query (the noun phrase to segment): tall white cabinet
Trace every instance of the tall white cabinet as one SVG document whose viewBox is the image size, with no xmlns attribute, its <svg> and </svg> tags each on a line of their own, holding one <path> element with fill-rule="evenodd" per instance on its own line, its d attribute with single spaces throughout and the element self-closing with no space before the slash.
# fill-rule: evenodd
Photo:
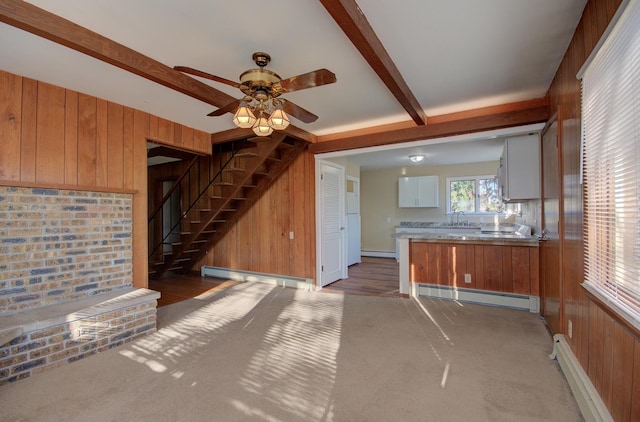
<svg viewBox="0 0 640 422">
<path fill-rule="evenodd" d="M 405 177 L 399 178 L 398 190 L 399 194 L 398 206 L 401 208 L 420 207 L 438 207 L 439 203 L 439 196 L 438 192 L 439 176 L 421 176 L 419 177 Z"/>
<path fill-rule="evenodd" d="M 359 179 L 347 176 L 346 190 L 347 200 L 346 204 L 347 220 L 347 266 L 362 262 L 361 259 L 361 227 L 360 204 L 360 194 Z"/>
</svg>

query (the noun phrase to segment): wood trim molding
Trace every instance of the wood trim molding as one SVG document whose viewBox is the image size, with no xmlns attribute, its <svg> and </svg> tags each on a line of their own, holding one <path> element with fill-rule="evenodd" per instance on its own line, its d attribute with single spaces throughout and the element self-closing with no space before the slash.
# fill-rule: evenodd
<svg viewBox="0 0 640 422">
<path fill-rule="evenodd" d="M 36 188 L 45 189 L 68 190 L 87 191 L 96 192 L 113 193 L 136 194 L 140 191 L 136 190 L 123 188 L 116 188 L 101 186 L 91 186 L 79 185 L 61 184 L 33 182 L 29 182 L 10 180 L 0 180 L 0 186 L 13 187 Z"/>
<path fill-rule="evenodd" d="M 485 115 L 481 114 L 476 115 L 473 110 L 454 114 L 463 118 L 450 120 L 443 118 L 441 122 L 422 126 L 404 128 L 374 133 L 369 132 L 350 135 L 328 141 L 318 142 L 309 146 L 309 151 L 315 154 L 394 144 L 456 135 L 524 125 L 529 124 L 546 122 L 549 118 L 549 109 L 546 103 L 535 99 L 529 108 L 520 108 L 520 102 L 515 109 L 505 106 L 500 106 L 499 112 Z"/>
<path fill-rule="evenodd" d="M 421 126 L 427 124 L 427 117 L 422 108 L 384 47 L 380 40 L 357 4 L 355 0 L 319 0 L 322 4 L 365 59 L 402 106 L 409 114 L 415 123 Z"/>
<path fill-rule="evenodd" d="M 171 68 L 132 49 L 111 40 L 61 17 L 23 1 L 17 0 L 3 0 L 0 4 L 0 21 L 52 41 L 150 80 L 216 107 L 221 107 L 236 99 L 227 94 Z"/>
</svg>

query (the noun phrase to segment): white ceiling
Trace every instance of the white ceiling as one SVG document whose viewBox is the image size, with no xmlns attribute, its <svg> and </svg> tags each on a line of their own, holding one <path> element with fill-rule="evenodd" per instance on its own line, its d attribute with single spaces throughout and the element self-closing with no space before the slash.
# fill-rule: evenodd
<svg viewBox="0 0 640 422">
<path fill-rule="evenodd" d="M 318 115 L 319 119 L 310 125 L 293 120 L 300 128 L 318 135 L 381 124 L 411 120 L 407 114 L 320 3 L 316 0 L 273 0 L 269 2 L 253 0 L 220 1 L 202 0 L 32 0 L 33 4 L 52 12 L 170 66 L 179 65 L 188 66 L 235 81 L 244 70 L 255 67 L 250 55 L 256 51 L 266 51 L 273 57 L 269 68 L 284 78 L 325 67 L 336 74 L 338 83 L 287 94 L 286 98 Z M 582 13 L 586 0 L 485 0 L 481 1 L 403 0 L 391 3 L 386 0 L 358 0 L 358 4 L 428 116 L 541 97 L 545 95 Z M 211 133 L 232 128 L 231 115 L 206 117 L 213 107 L 115 67 L 0 22 L 0 69 L 90 94 L 145 111 Z M 235 97 L 241 93 L 232 87 L 204 80 L 203 81 Z"/>
</svg>

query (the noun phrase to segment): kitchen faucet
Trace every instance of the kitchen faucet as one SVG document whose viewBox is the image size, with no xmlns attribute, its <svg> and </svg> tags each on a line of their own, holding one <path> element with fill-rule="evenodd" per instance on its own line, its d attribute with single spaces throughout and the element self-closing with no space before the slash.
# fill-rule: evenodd
<svg viewBox="0 0 640 422">
<path fill-rule="evenodd" d="M 459 211 L 455 213 L 456 215 L 456 226 L 460 225 L 459 224 L 459 218 L 460 214 L 466 215 L 465 214 L 463 211 Z"/>
</svg>

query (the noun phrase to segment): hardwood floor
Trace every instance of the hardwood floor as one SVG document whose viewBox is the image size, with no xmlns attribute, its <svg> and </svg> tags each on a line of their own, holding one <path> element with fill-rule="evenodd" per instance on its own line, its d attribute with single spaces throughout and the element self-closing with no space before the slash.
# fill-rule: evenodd
<svg viewBox="0 0 640 422">
<path fill-rule="evenodd" d="M 200 295 L 218 290 L 225 289 L 240 283 L 239 281 L 209 277 L 202 277 L 199 275 L 178 275 L 168 272 L 158 280 L 149 280 L 149 289 L 157 291 L 161 293 L 161 297 L 158 301 L 158 307 L 164 306 L 196 297 Z"/>
<path fill-rule="evenodd" d="M 324 287 L 320 292 L 325 293 L 378 296 L 385 297 L 399 297 L 399 269 L 395 259 L 387 258 L 362 257 L 362 263 L 352 265 L 348 269 L 349 278 L 337 281 Z M 224 289 L 235 285 L 241 282 L 231 280 L 209 277 L 202 277 L 198 275 L 179 275 L 167 273 L 158 280 L 149 280 L 149 288 L 161 292 L 161 297 L 158 301 L 159 307 L 196 297 L 202 294 Z"/>
<path fill-rule="evenodd" d="M 348 267 L 348 278 L 339 280 L 324 287 L 320 292 L 389 297 L 399 297 L 399 264 L 392 258 L 362 257 L 362 262 Z"/>
</svg>

